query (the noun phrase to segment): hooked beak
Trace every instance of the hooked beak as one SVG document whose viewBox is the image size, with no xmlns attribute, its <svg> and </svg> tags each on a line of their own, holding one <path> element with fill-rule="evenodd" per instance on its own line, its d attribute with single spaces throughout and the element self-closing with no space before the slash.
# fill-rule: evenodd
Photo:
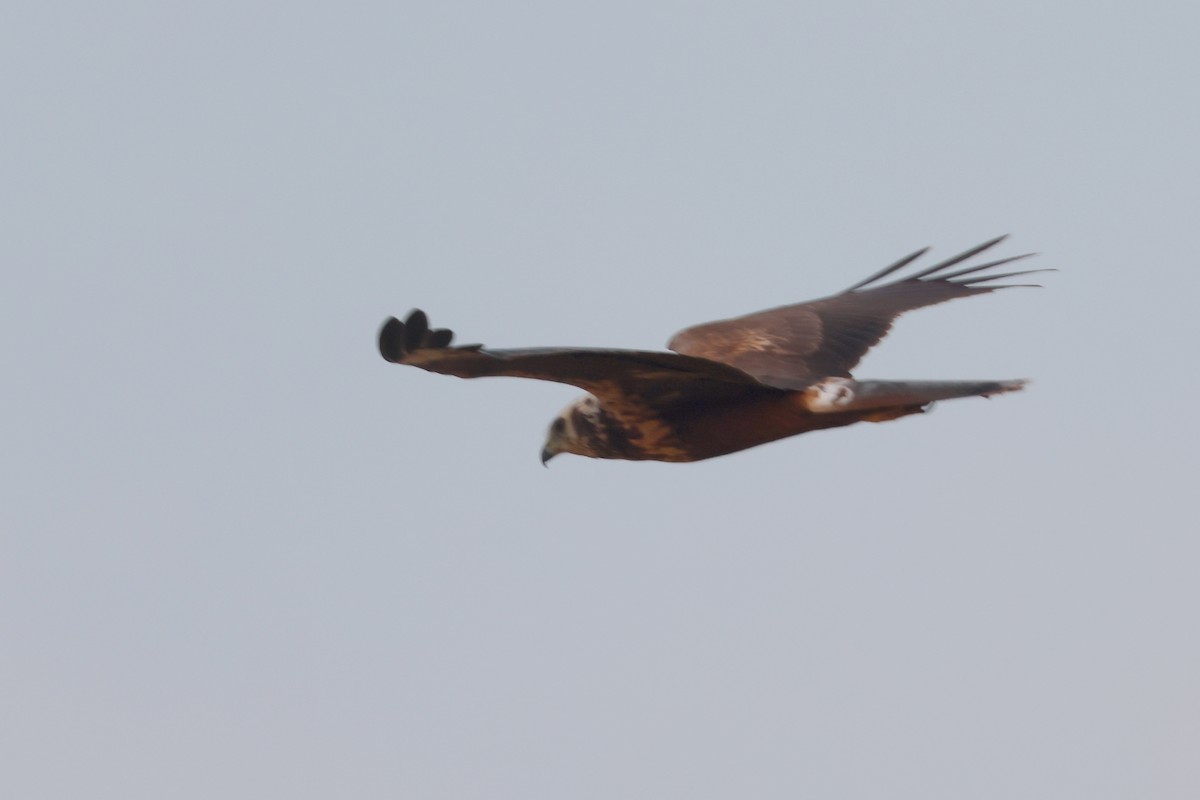
<svg viewBox="0 0 1200 800">
<path fill-rule="evenodd" d="M 541 452 L 541 461 L 544 467 L 548 467 L 548 461 L 558 453 L 547 448 L 543 448 Z"/>
</svg>

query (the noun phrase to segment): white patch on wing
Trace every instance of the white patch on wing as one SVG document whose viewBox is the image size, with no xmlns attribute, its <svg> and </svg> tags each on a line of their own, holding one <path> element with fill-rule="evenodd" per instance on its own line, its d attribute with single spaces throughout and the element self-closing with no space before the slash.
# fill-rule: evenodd
<svg viewBox="0 0 1200 800">
<path fill-rule="evenodd" d="M 807 389 L 804 393 L 804 404 L 811 411 L 815 413 L 833 413 L 844 411 L 856 398 L 854 390 L 856 383 L 851 379 L 832 377 L 823 380 Z"/>
</svg>

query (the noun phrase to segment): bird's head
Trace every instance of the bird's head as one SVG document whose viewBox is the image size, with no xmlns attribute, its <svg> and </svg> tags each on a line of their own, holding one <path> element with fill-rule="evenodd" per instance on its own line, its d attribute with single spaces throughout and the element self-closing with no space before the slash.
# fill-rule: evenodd
<svg viewBox="0 0 1200 800">
<path fill-rule="evenodd" d="M 600 443 L 596 436 L 598 420 L 600 413 L 599 402 L 594 396 L 588 395 L 577 399 L 567 406 L 553 421 L 549 427 L 546 440 L 541 453 L 543 466 L 558 453 L 570 453 L 591 457 L 604 457 L 595 450 Z"/>
</svg>

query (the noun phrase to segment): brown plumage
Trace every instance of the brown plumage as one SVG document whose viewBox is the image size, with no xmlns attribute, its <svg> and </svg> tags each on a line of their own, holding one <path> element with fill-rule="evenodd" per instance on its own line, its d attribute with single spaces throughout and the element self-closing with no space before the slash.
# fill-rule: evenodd
<svg viewBox="0 0 1200 800">
<path fill-rule="evenodd" d="M 415 309 L 404 322 L 390 318 L 379 332 L 379 349 L 386 360 L 465 378 L 492 376 L 524 377 L 572 384 L 590 393 L 569 405 L 552 423 L 542 455 L 544 462 L 561 451 L 601 458 L 695 462 L 801 433 L 866 421 L 884 421 L 922 412 L 936 400 L 1019 391 L 1025 381 L 855 381 L 849 373 L 866 352 L 887 334 L 894 320 L 906 311 L 1014 285 L 992 286 L 988 282 L 1046 270 L 995 273 L 988 270 L 1028 256 L 1020 255 L 973 266 L 950 269 L 1004 240 L 999 237 L 918 272 L 887 282 L 882 281 L 917 260 L 928 248 L 917 251 L 834 296 L 692 327 L 677 334 L 668 345 L 673 352 L 577 348 L 489 350 L 480 345 L 451 346 L 453 335 L 449 329 L 430 329 L 425 313 Z"/>
</svg>

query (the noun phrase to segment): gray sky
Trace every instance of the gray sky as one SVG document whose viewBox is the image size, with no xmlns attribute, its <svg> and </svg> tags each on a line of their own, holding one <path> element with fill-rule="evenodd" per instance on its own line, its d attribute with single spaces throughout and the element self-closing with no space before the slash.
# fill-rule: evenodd
<svg viewBox="0 0 1200 800">
<path fill-rule="evenodd" d="M 1195 3 L 350 3 L 16 3 L 0 9 L 3 402 L 0 523 L 0 795 L 24 798 L 402 797 L 423 798 L 1193 798 L 1200 795 L 1200 665 L 1194 331 L 1200 172 Z M 857 372 L 863 377 L 1035 379 L 1026 394 L 943 404 L 930 416 L 801 437 L 692 466 L 558 459 L 545 471 L 537 463 L 545 425 L 577 391 L 536 381 L 460 381 L 383 363 L 372 341 L 382 319 L 419 305 L 466 340 L 492 344 L 657 347 L 685 325 L 835 292 L 923 244 L 944 256 L 1009 231 L 1002 255 L 1038 250 L 1047 288 L 1006 292 L 911 314 Z"/>
</svg>

